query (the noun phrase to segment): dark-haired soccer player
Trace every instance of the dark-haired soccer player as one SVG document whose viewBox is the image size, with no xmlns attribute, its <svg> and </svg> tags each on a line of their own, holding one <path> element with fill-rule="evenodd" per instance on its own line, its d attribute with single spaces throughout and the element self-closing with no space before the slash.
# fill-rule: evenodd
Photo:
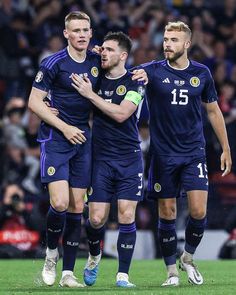
<svg viewBox="0 0 236 295">
<path fill-rule="evenodd" d="M 118 210 L 119 232 L 117 246 L 119 262 L 118 271 L 116 278 L 116 285 L 120 287 L 134 287 L 135 285 L 129 282 L 128 274 L 135 245 L 136 237 L 135 212 L 138 201 L 142 200 L 143 184 L 143 166 L 137 124 L 143 99 L 144 91 L 144 87 L 138 82 L 132 81 L 130 72 L 126 70 L 125 65 L 128 55 L 131 49 L 131 41 L 128 36 L 120 32 L 115 33 L 110 33 L 105 36 L 101 51 L 101 56 L 102 68 L 106 70 L 106 75 L 102 79 L 98 94 L 93 92 L 90 80 L 86 77 L 84 79 L 76 75 L 72 76 L 74 86 L 80 94 L 88 98 L 97 108 L 94 112 L 93 131 L 93 154 L 92 183 L 90 194 L 88 197 L 89 207 L 89 219 L 87 223 L 87 230 L 89 245 L 89 257 L 84 272 L 84 280 L 87 285 L 93 285 L 96 281 L 98 269 L 98 264 L 101 258 L 100 240 L 103 236 L 104 230 L 104 225 L 107 220 L 110 208 L 110 204 L 113 197 L 117 198 L 118 206 Z"/>
<path fill-rule="evenodd" d="M 68 42 L 68 47 L 43 60 L 38 73 L 35 79 L 29 99 L 29 108 L 43 120 L 39 132 L 38 139 L 41 143 L 41 182 L 47 184 L 50 196 L 50 206 L 47 217 L 47 246 L 45 263 L 42 273 L 43 281 L 50 286 L 54 284 L 56 277 L 56 265 L 59 257 L 58 252 L 58 243 L 63 231 L 63 269 L 60 285 L 70 287 L 83 287 L 73 275 L 73 271 L 80 237 L 81 223 L 81 217 L 84 205 L 84 196 L 86 189 L 90 184 L 90 160 L 91 154 L 90 145 L 90 129 L 88 123 L 91 107 L 91 103 L 79 94 L 73 87 L 71 77 L 73 72 L 82 77 L 88 77 L 95 88 L 97 84 L 100 67 L 100 57 L 87 50 L 90 39 L 92 35 L 89 16 L 82 12 L 71 12 L 66 17 L 64 35 Z M 50 104 L 59 111 L 59 117 L 53 114 L 43 101 L 46 97 L 50 100 Z"/>
<path fill-rule="evenodd" d="M 184 252 L 180 259 L 180 267 L 187 272 L 189 282 L 198 285 L 203 284 L 203 278 L 193 262 L 193 256 L 202 238 L 207 221 L 206 212 L 207 205 L 208 185 L 207 168 L 205 150 L 205 143 L 201 113 L 201 104 L 205 105 L 209 120 L 218 138 L 222 148 L 221 163 L 222 176 L 227 175 L 231 169 L 231 157 L 224 120 L 217 103 L 217 96 L 213 80 L 208 68 L 203 65 L 188 59 L 187 51 L 191 43 L 191 32 L 188 26 L 182 22 L 171 22 L 165 27 L 163 47 L 166 60 L 154 61 L 143 66 L 148 75 L 149 81 L 146 92 L 149 100 L 151 149 L 152 156 L 149 179 L 149 188 L 151 196 L 158 201 L 159 220 L 158 224 L 159 240 L 168 274 L 167 279 L 161 286 L 179 286 L 179 277 L 176 262 L 177 239 L 175 227 L 176 215 L 176 199 L 179 195 L 181 186 L 187 193 L 189 217 L 185 233 L 185 245 Z"/>
</svg>

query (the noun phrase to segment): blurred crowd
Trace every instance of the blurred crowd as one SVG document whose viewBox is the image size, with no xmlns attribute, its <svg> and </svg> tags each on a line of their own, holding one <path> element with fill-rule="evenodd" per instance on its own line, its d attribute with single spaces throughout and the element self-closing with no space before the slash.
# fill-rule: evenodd
<svg viewBox="0 0 236 295">
<path fill-rule="evenodd" d="M 33 251 L 44 239 L 44 218 L 48 204 L 47 191 L 40 185 L 40 165 L 39 161 L 40 149 L 36 140 L 38 127 L 40 123 L 39 119 L 27 110 L 27 101 L 32 82 L 37 72 L 39 64 L 42 59 L 66 46 L 63 36 L 64 18 L 71 10 L 82 10 L 89 14 L 92 20 L 93 36 L 91 47 L 102 42 L 103 36 L 110 31 L 122 31 L 130 35 L 133 41 L 133 49 L 128 62 L 130 67 L 156 59 L 163 60 L 162 45 L 164 28 L 168 21 L 182 20 L 190 25 L 193 35 L 189 57 L 208 66 L 214 78 L 219 97 L 219 104 L 225 119 L 231 147 L 233 162 L 233 170 L 231 176 L 223 181 L 219 175 L 220 166 L 219 159 L 221 151 L 213 132 L 205 118 L 205 133 L 207 140 L 207 148 L 209 172 L 212 182 L 210 189 L 209 212 L 209 228 L 222 228 L 224 224 L 224 218 L 236 203 L 236 168 L 235 164 L 236 156 L 236 0 L 191 0 L 76 0 L 1 0 L 0 5 L 0 166 L 0 233 L 0 257 L 9 241 L 14 241 L 16 246 L 13 252 L 18 250 Z M 139 205 L 137 212 L 137 229 L 155 229 L 156 225 L 152 222 L 154 211 L 153 205 L 146 201 Z M 146 165 L 145 172 L 147 182 L 149 155 L 148 111 L 144 106 L 140 123 L 140 132 L 141 144 Z M 111 216 L 110 227 L 115 228 L 115 217 Z M 182 222 L 185 215 L 182 213 Z"/>
</svg>

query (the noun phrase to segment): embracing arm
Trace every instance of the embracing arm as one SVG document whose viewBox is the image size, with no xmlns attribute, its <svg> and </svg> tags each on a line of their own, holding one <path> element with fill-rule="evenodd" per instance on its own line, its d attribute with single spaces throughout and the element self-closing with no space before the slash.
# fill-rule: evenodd
<svg viewBox="0 0 236 295">
<path fill-rule="evenodd" d="M 209 120 L 214 130 L 219 141 L 223 151 L 221 155 L 221 170 L 225 172 L 221 175 L 224 176 L 230 173 L 231 169 L 232 163 L 229 144 L 228 140 L 227 133 L 223 116 L 217 102 L 214 102 L 210 103 L 204 104 L 206 108 Z"/>
<path fill-rule="evenodd" d="M 127 99 L 124 99 L 119 105 L 105 101 L 102 97 L 98 96 L 92 89 L 91 81 L 87 78 L 82 79 L 82 78 L 75 74 L 72 75 L 73 84 L 72 84 L 75 89 L 82 95 L 88 99 L 98 108 L 104 113 L 116 121 L 120 123 L 124 122 L 126 120 L 134 113 L 137 108 L 137 104 L 136 104 L 131 101 Z M 135 91 L 130 91 L 131 95 Z M 129 95 L 129 92 L 126 94 Z"/>
<path fill-rule="evenodd" d="M 47 92 L 41 90 L 34 87 L 32 87 L 31 93 L 30 93 L 28 105 L 29 109 L 37 115 L 40 119 L 63 132 L 63 127 L 65 127 L 66 123 L 53 114 L 43 101 L 46 96 L 47 96 Z"/>
<path fill-rule="evenodd" d="M 82 131 L 76 127 L 67 124 L 62 120 L 56 116 L 44 102 L 44 98 L 47 96 L 47 92 L 41 90 L 34 87 L 33 86 L 29 97 L 29 99 L 28 106 L 30 110 L 36 114 L 39 118 L 45 122 L 61 131 L 64 135 L 72 144 L 76 144 L 78 143 L 80 144 L 86 141 L 86 139 L 82 133 L 84 132 Z"/>
<path fill-rule="evenodd" d="M 120 123 L 124 122 L 126 120 L 136 111 L 137 107 L 135 104 L 128 100 L 124 100 L 118 105 L 113 103 L 109 103 L 95 93 L 93 91 L 87 98 L 98 108 L 104 113 L 116 121 Z"/>
</svg>

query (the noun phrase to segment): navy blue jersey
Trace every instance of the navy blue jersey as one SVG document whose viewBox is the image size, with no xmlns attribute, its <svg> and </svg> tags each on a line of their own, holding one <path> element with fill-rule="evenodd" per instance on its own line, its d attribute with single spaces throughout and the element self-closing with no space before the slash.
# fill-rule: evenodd
<svg viewBox="0 0 236 295">
<path fill-rule="evenodd" d="M 93 132 L 93 154 L 96 159 L 111 160 L 115 160 L 126 159 L 134 157 L 140 153 L 140 143 L 137 125 L 138 118 L 140 114 L 141 106 L 143 101 L 142 99 L 137 109 L 128 119 L 121 123 L 116 122 L 116 121 L 97 109 L 94 111 Z M 98 95 L 107 101 L 119 105 L 123 99 L 127 99 L 130 93 L 136 93 L 143 98 L 144 92 L 144 87 L 141 82 L 132 81 L 130 72 L 128 72 L 120 78 L 115 79 L 111 79 L 104 77 L 101 82 L 101 86 Z"/>
<path fill-rule="evenodd" d="M 149 102 L 150 120 L 151 151 L 160 155 L 171 155 L 176 156 L 189 155 L 205 155 L 205 141 L 203 133 L 203 129 L 201 113 L 201 102 L 210 103 L 217 100 L 217 95 L 212 77 L 208 68 L 200 63 L 190 61 L 189 66 L 182 70 L 178 70 L 171 67 L 166 60 L 162 61 L 155 61 L 142 65 L 148 75 L 149 82 L 146 88 L 147 97 Z"/>
<path fill-rule="evenodd" d="M 71 74 L 76 73 L 79 75 L 88 77 L 93 85 L 93 89 L 96 90 L 98 86 L 100 67 L 100 57 L 92 52 L 87 51 L 86 59 L 82 62 L 75 61 L 69 54 L 67 48 L 66 48 L 44 59 L 41 64 L 39 71 L 36 76 L 33 86 L 44 91 L 48 92 L 48 97 L 51 101 L 51 106 L 55 107 L 59 112 L 59 118 L 68 124 L 84 129 L 88 128 L 88 123 L 91 105 L 90 101 L 79 94 L 70 83 L 72 83 Z M 51 139 L 62 140 L 66 139 L 60 131 L 42 122 L 40 128 L 38 138 L 39 141 L 43 141 Z"/>
</svg>

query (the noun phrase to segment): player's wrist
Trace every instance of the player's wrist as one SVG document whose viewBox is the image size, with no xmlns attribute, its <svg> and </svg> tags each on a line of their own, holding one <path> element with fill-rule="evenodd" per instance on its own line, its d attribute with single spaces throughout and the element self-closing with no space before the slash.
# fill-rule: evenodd
<svg viewBox="0 0 236 295">
<path fill-rule="evenodd" d="M 222 152 L 230 152 L 230 146 L 228 145 L 224 146 L 223 146 L 222 150 L 224 151 Z"/>
</svg>

